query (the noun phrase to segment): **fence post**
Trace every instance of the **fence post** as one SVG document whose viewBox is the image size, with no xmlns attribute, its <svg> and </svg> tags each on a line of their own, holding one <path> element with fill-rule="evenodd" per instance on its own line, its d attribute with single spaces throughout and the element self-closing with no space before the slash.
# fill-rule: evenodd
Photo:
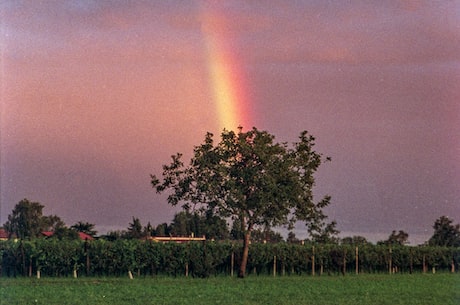
<svg viewBox="0 0 460 305">
<path fill-rule="evenodd" d="M 390 245 L 389 252 L 389 274 L 392 274 L 392 249 Z"/>
<path fill-rule="evenodd" d="M 231 277 L 233 277 L 234 273 L 234 253 L 232 250 L 231 257 L 231 270 L 230 274 L 231 272 Z"/>
<path fill-rule="evenodd" d="M 426 273 L 427 271 L 426 260 L 425 253 L 423 256 L 423 273 Z"/>
<path fill-rule="evenodd" d="M 410 274 L 414 273 L 413 272 L 413 251 L 411 247 L 410 249 Z"/>
<path fill-rule="evenodd" d="M 90 272 L 90 259 L 89 254 L 88 239 L 85 239 L 84 248 L 84 250 L 86 258 L 86 275 L 88 276 Z"/>
<path fill-rule="evenodd" d="M 312 276 L 315 276 L 315 246 L 313 246 L 312 251 L 312 258 L 311 256 L 312 262 Z"/>
<path fill-rule="evenodd" d="M 273 261 L 273 276 L 276 277 L 276 256 L 275 254 Z"/>
<path fill-rule="evenodd" d="M 24 246 L 22 241 L 21 239 L 20 246 L 22 266 L 22 271 L 24 276 L 27 276 L 27 272 L 26 263 L 25 253 Z"/>
<path fill-rule="evenodd" d="M 359 274 L 359 251 L 358 246 L 356 246 L 355 251 L 355 273 L 358 274 Z"/>
<path fill-rule="evenodd" d="M 285 262 L 283 259 L 282 264 L 282 275 L 285 276 L 286 272 Z"/>
<path fill-rule="evenodd" d="M 324 258 L 320 256 L 320 262 L 319 260 L 320 264 L 320 276 L 322 276 L 324 271 Z"/>
</svg>

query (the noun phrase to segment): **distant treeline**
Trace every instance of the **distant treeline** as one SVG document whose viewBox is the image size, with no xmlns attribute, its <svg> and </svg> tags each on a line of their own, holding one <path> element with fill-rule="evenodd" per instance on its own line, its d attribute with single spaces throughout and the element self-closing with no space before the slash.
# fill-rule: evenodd
<svg viewBox="0 0 460 305">
<path fill-rule="evenodd" d="M 81 276 L 157 276 L 181 276 L 204 277 L 220 275 L 231 275 L 238 270 L 242 246 L 240 242 L 216 242 L 210 241 L 182 243 L 161 243 L 152 241 L 132 240 L 123 239 L 114 241 L 100 240 L 87 241 L 48 239 L 36 239 L 29 241 L 0 241 L 1 269 L 1 276 L 56 276 L 60 277 Z M 250 247 L 247 270 L 249 274 L 304 275 L 332 275 L 356 273 L 383 273 L 457 272 L 460 264 L 460 247 L 407 246 L 401 245 L 378 245 L 366 244 L 357 246 L 348 244 L 296 244 L 284 243 L 252 243 Z"/>
</svg>

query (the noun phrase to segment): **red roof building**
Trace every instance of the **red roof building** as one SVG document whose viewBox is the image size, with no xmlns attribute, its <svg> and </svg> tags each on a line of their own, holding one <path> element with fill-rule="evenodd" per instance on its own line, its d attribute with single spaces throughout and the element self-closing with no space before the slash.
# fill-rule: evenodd
<svg viewBox="0 0 460 305">
<path fill-rule="evenodd" d="M 78 232 L 79 238 L 82 240 L 95 240 L 93 239 L 95 238 L 90 235 L 83 232 Z M 43 234 L 42 235 L 46 236 L 44 237 L 49 237 L 53 236 L 54 232 L 50 231 L 45 231 L 41 233 Z"/>
<path fill-rule="evenodd" d="M 48 237 L 49 237 L 53 236 L 54 232 L 50 231 L 45 231 L 41 232 L 43 236 Z"/>
<path fill-rule="evenodd" d="M 94 237 L 90 235 L 83 232 L 78 232 L 79 238 L 82 240 L 94 240 Z"/>
<path fill-rule="evenodd" d="M 5 229 L 1 228 L 0 229 L 0 240 L 1 240 L 5 241 L 9 239 L 9 235 L 8 233 Z"/>
</svg>

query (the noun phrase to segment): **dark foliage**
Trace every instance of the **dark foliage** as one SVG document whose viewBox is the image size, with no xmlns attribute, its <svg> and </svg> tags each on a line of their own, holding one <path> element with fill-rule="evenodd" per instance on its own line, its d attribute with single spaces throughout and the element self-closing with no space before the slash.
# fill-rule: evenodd
<svg viewBox="0 0 460 305">
<path fill-rule="evenodd" d="M 37 239 L 31 241 L 0 241 L 1 271 L 2 276 L 34 276 L 38 270 L 45 276 L 72 276 L 75 269 L 79 275 L 96 276 L 127 276 L 129 270 L 136 276 L 154 276 L 158 275 L 204 277 L 230 274 L 233 260 L 233 270 L 239 270 L 238 260 L 241 253 L 241 243 L 221 242 L 194 242 L 179 244 L 123 239 L 112 242 L 104 240 L 96 240 L 88 242 L 77 240 Z M 247 268 L 248 274 L 272 274 L 274 264 L 278 275 L 310 275 L 314 266 L 316 275 L 354 273 L 356 269 L 356 246 L 345 244 L 329 244 L 325 245 L 282 243 L 251 243 Z M 458 270 L 460 263 L 460 248 L 456 247 L 403 246 L 373 245 L 367 244 L 359 246 L 358 267 L 360 273 L 390 272 L 401 272 L 405 273 L 429 271 L 433 269 L 447 271 Z"/>
</svg>

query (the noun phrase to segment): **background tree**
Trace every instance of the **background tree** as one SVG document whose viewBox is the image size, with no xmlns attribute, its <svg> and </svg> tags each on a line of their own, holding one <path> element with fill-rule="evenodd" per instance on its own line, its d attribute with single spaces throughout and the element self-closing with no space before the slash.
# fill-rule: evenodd
<svg viewBox="0 0 460 305">
<path fill-rule="evenodd" d="M 12 212 L 8 217 L 7 222 L 3 225 L 10 235 L 15 234 L 18 238 L 23 239 L 28 239 L 37 237 L 45 229 L 47 224 L 43 217 L 42 213 L 44 206 L 37 202 L 31 202 L 27 199 L 23 199 L 17 204 L 15 206 Z"/>
<path fill-rule="evenodd" d="M 97 235 L 97 231 L 95 229 L 95 224 L 93 224 L 86 222 L 79 221 L 70 227 L 72 229 L 76 231 L 77 232 L 82 232 L 89 235 L 93 237 Z"/>
<path fill-rule="evenodd" d="M 228 226 L 226 220 L 213 213 L 213 211 L 207 211 L 202 219 L 203 219 L 203 233 L 207 239 L 225 240 L 230 238 L 230 234 Z"/>
<path fill-rule="evenodd" d="M 166 223 L 162 223 L 158 225 L 157 226 L 155 230 L 155 236 L 160 236 L 158 237 L 165 236 L 169 236 L 170 234 L 170 226 Z"/>
<path fill-rule="evenodd" d="M 52 238 L 56 238 L 60 240 L 74 240 L 79 238 L 78 233 L 72 229 L 66 226 L 66 225 L 62 219 L 56 215 L 52 215 L 48 216 L 44 216 L 41 218 L 42 226 L 42 231 L 49 231 L 53 232 Z"/>
<path fill-rule="evenodd" d="M 286 241 L 289 243 L 299 243 L 300 241 L 296 236 L 294 232 L 290 231 L 289 230 L 288 235 Z"/>
<path fill-rule="evenodd" d="M 174 206 L 182 202 L 186 211 L 192 206 L 198 206 L 200 210 L 210 212 L 223 218 L 231 217 L 240 221 L 244 236 L 240 266 L 239 277 L 245 277 L 251 233 L 258 227 L 272 227 L 282 225 L 292 226 L 298 220 L 306 221 L 307 225 L 320 219 L 324 222 L 325 216 L 321 210 L 330 203 L 325 199 L 318 203 L 314 203 L 312 189 L 315 183 L 314 174 L 323 161 L 322 155 L 314 151 L 314 138 L 305 131 L 301 133 L 299 140 L 290 147 L 285 143 L 275 143 L 273 134 L 255 129 L 243 133 L 241 127 L 238 132 L 223 130 L 220 142 L 214 145 L 213 134 L 207 133 L 203 144 L 194 148 L 194 154 L 188 167 L 182 162 L 180 153 L 173 156 L 171 164 L 163 166 L 163 178 L 161 182 L 155 175 L 151 175 L 152 186 L 160 193 L 166 190 L 173 190 L 168 196 L 168 202 Z"/>
<path fill-rule="evenodd" d="M 236 240 L 243 240 L 244 238 L 244 227 L 242 227 L 242 225 L 241 221 L 237 218 L 233 221 L 231 228 L 230 235 L 231 239 Z"/>
<path fill-rule="evenodd" d="M 393 230 L 388 239 L 383 241 L 379 241 L 378 244 L 397 245 L 404 245 L 408 243 L 409 234 L 402 230 L 400 230 L 397 234 L 395 230 Z"/>
<path fill-rule="evenodd" d="M 193 217 L 191 213 L 187 211 L 182 211 L 180 212 L 175 214 L 171 224 L 170 227 L 170 233 L 174 236 L 189 236 L 193 233 L 191 227 L 193 226 L 195 230 L 193 232 L 194 234 L 198 234 L 202 233 L 197 231 L 195 227 L 192 223 L 194 221 Z"/>
<path fill-rule="evenodd" d="M 144 237 L 142 224 L 138 218 L 133 217 L 133 220 L 131 224 L 130 222 L 127 231 L 127 237 L 133 239 L 138 239 Z"/>
<path fill-rule="evenodd" d="M 345 245 L 352 245 L 356 246 L 367 245 L 371 244 L 365 237 L 361 236 L 353 236 L 351 237 L 346 237 L 342 238 L 341 243 Z"/>
<path fill-rule="evenodd" d="M 339 241 L 338 235 L 340 232 L 336 228 L 336 222 L 334 221 L 327 223 L 324 220 L 327 218 L 325 214 L 323 214 L 321 210 L 317 211 L 318 218 L 310 223 L 310 225 L 307 225 L 307 230 L 311 238 L 314 243 L 320 243 L 324 244 L 331 243 L 338 243 Z M 327 197 L 323 200 L 326 202 L 321 202 L 317 205 L 321 206 L 327 206 L 329 203 L 330 197 Z M 316 207 L 318 210 L 318 206 Z"/>
<path fill-rule="evenodd" d="M 40 222 L 41 220 L 41 230 L 44 231 L 50 231 L 54 232 L 60 229 L 65 228 L 66 228 L 66 226 L 64 222 L 61 218 L 56 215 L 50 215 L 48 216 L 42 216 Z"/>
<path fill-rule="evenodd" d="M 11 235 L 15 234 L 19 239 L 31 239 L 40 236 L 43 231 L 50 231 L 54 233 L 53 236 L 59 238 L 66 238 L 73 239 L 76 235 L 69 231 L 69 229 L 58 215 L 53 215 L 43 216 L 43 210 L 44 206 L 37 202 L 31 202 L 27 199 L 23 199 L 17 204 L 15 206 L 12 212 L 8 217 L 8 221 L 4 225 L 6 231 Z"/>
<path fill-rule="evenodd" d="M 254 229 L 251 235 L 251 237 L 252 241 L 262 243 L 278 243 L 283 241 L 283 238 L 281 234 L 275 231 L 268 227 L 267 227 L 263 229 Z"/>
<path fill-rule="evenodd" d="M 174 218 L 170 226 L 170 233 L 174 236 L 206 236 L 207 239 L 223 240 L 229 238 L 229 233 L 227 224 L 225 220 L 209 212 L 202 215 L 195 210 L 192 214 L 188 211 L 182 211 L 175 214 Z"/>
<path fill-rule="evenodd" d="M 125 238 L 127 235 L 127 231 L 125 230 L 111 230 L 113 231 L 108 231 L 107 234 L 101 236 L 101 238 L 110 241 L 114 241 Z"/>
<path fill-rule="evenodd" d="M 149 237 L 154 236 L 154 232 L 155 234 L 153 227 L 149 221 L 148 223 L 143 229 L 143 236 Z"/>
<path fill-rule="evenodd" d="M 452 220 L 446 216 L 442 216 L 436 220 L 433 226 L 434 232 L 433 236 L 429 239 L 428 243 L 429 245 L 438 246 L 456 247 L 460 247 L 460 224 L 454 225 Z"/>
<path fill-rule="evenodd" d="M 65 226 L 60 226 L 55 228 L 53 231 L 53 233 L 52 238 L 56 238 L 60 240 L 75 240 L 79 239 L 79 237 L 78 232 L 64 225 Z"/>
</svg>

